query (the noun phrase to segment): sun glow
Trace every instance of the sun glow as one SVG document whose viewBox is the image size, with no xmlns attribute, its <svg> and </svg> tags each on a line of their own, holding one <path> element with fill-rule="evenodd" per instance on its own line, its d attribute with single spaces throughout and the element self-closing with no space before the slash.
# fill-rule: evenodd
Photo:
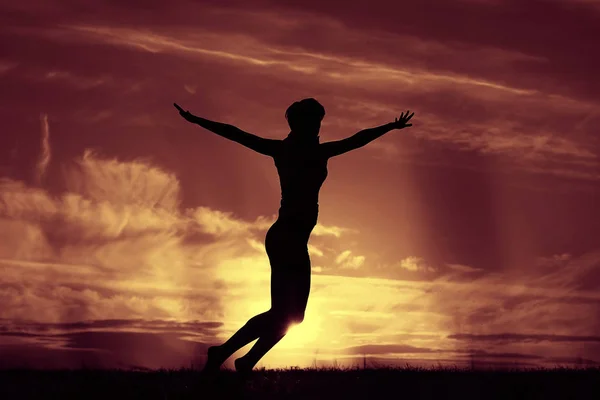
<svg viewBox="0 0 600 400">
<path fill-rule="evenodd" d="M 306 317 L 302 323 L 294 323 L 289 326 L 285 337 L 280 342 L 278 347 L 291 349 L 292 348 L 303 348 L 309 346 L 314 347 L 315 342 L 322 338 L 322 329 L 319 316 L 317 315 L 312 315 Z"/>
</svg>

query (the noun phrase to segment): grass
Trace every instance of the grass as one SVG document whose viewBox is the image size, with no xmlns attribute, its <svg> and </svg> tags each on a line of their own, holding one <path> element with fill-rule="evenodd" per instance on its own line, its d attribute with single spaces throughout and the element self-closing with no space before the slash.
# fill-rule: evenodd
<svg viewBox="0 0 600 400">
<path fill-rule="evenodd" d="M 430 369 L 408 367 L 404 368 L 358 369 L 309 369 L 261 370 L 255 371 L 247 378 L 242 378 L 234 372 L 226 370 L 212 377 L 203 376 L 200 372 L 191 369 L 150 371 L 146 372 L 119 370 L 0 370 L 0 399 L 101 399 L 105 400 L 134 399 L 269 399 L 279 398 L 300 399 L 364 399 L 387 398 L 426 399 L 561 399 L 600 398 L 600 368 L 575 369 L 565 368 L 527 370 L 463 370 L 456 368 L 442 368 Z"/>
</svg>

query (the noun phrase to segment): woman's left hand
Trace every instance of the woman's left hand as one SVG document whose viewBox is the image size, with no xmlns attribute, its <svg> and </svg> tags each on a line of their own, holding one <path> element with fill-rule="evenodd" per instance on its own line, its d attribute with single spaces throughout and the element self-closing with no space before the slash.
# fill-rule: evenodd
<svg viewBox="0 0 600 400">
<path fill-rule="evenodd" d="M 412 126 L 412 124 L 408 124 L 408 121 L 413 117 L 414 113 L 413 111 L 413 113 L 409 115 L 409 111 L 407 111 L 406 114 L 402 112 L 400 118 L 396 118 L 394 122 L 392 122 L 392 125 L 393 129 L 403 129 L 403 128 Z"/>
</svg>

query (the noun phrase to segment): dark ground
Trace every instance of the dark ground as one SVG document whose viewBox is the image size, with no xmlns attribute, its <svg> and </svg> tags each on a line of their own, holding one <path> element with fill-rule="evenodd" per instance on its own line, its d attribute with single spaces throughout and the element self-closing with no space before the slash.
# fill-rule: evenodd
<svg viewBox="0 0 600 400">
<path fill-rule="evenodd" d="M 206 377 L 194 370 L 177 370 L 145 372 L 118 370 L 70 370 L 52 371 L 30 370 L 10 370 L 0 371 L 0 399 L 108 399 L 260 399 L 286 398 L 303 399 L 373 399 L 377 398 L 420 399 L 447 399 L 454 398 L 462 400 L 477 399 L 589 399 L 600 398 L 600 369 L 552 369 L 501 371 L 463 371 L 456 369 L 429 369 L 403 368 L 399 369 L 303 370 L 261 370 L 253 372 L 250 377 L 243 379 L 231 371 L 224 371 L 212 377 Z"/>
</svg>

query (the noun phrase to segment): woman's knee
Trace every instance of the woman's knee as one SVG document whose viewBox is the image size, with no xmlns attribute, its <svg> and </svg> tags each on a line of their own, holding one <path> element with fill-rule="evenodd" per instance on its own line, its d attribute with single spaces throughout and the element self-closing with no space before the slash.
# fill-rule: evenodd
<svg viewBox="0 0 600 400">
<path fill-rule="evenodd" d="M 287 326 L 291 324 L 299 324 L 303 322 L 305 313 L 304 310 L 285 309 L 287 310 L 272 310 L 272 315 L 274 319 L 282 325 Z"/>
<path fill-rule="evenodd" d="M 288 324 L 298 324 L 302 323 L 304 319 L 305 313 L 303 309 L 298 309 L 294 310 L 289 310 L 286 315 L 286 320 Z"/>
<path fill-rule="evenodd" d="M 290 322 L 294 324 L 299 324 L 303 322 L 305 314 L 304 315 L 304 311 L 295 311 L 297 312 L 293 312 L 290 316 Z"/>
</svg>

